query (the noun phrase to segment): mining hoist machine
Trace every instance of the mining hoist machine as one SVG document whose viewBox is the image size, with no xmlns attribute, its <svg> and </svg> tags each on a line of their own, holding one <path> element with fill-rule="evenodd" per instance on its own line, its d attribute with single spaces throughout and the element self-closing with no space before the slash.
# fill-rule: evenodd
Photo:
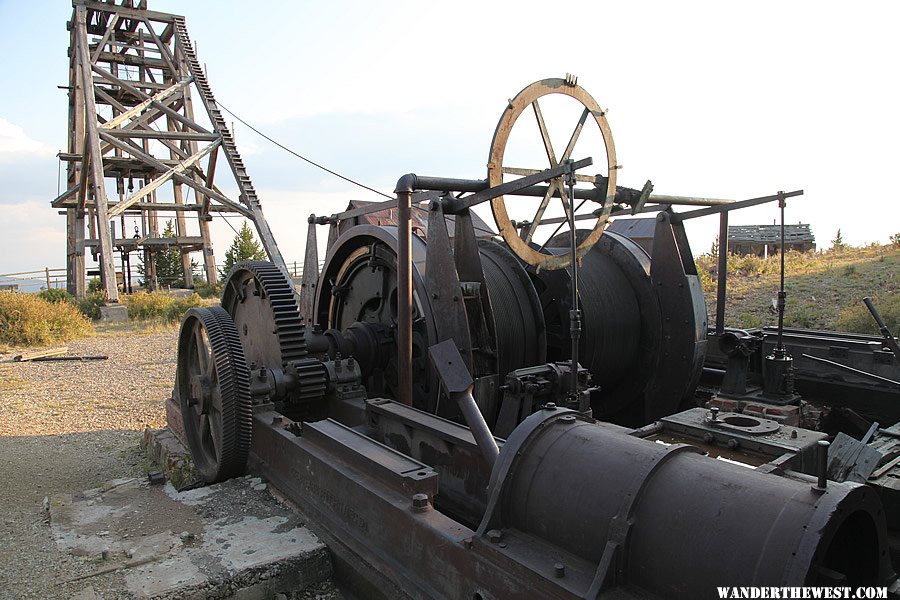
<svg viewBox="0 0 900 600">
<path fill-rule="evenodd" d="M 186 442 L 202 478 L 209 484 L 250 471 L 263 476 L 303 512 L 331 550 L 342 571 L 365 583 L 368 596 L 478 600 L 514 598 L 715 598 L 717 586 L 887 586 L 896 591 L 886 500 L 876 485 L 829 478 L 829 435 L 768 413 L 700 407 L 697 392 L 711 338 L 703 292 L 684 229 L 686 219 L 797 196 L 795 191 L 740 202 L 653 194 L 649 181 L 641 190 L 616 185 L 620 168 L 606 113 L 572 76 L 529 84 L 504 107 L 490 147 L 486 178 L 469 180 L 407 174 L 398 179 L 394 198 L 380 203 L 356 203 L 340 214 L 308 217 L 306 261 L 299 288 L 278 265 L 263 261 L 238 263 L 225 280 L 220 307 L 190 309 L 184 317 L 178 341 L 177 383 L 169 409 L 169 424 Z M 795 401 L 791 368 L 780 353 L 756 399 L 783 407 Z M 560 102 L 576 108 L 563 152 L 553 146 L 542 108 Z M 651 246 L 607 227 L 611 219 L 650 212 Z M 524 167 L 510 145 L 522 127 L 531 127 L 544 165 Z M 476 216 L 472 208 L 490 202 L 497 231 Z M 319 268 L 316 230 L 327 226 L 327 256 Z M 736 332 L 725 340 L 730 351 L 751 343 Z"/>
</svg>

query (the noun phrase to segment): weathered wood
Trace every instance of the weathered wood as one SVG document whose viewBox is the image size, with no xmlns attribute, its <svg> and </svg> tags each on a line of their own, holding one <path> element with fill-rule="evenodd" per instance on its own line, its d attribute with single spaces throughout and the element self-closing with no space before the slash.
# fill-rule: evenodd
<svg viewBox="0 0 900 600">
<path fill-rule="evenodd" d="M 115 30 L 120 15 L 114 14 L 111 17 L 107 25 L 106 31 L 97 46 L 91 57 L 91 62 L 96 62 L 104 47 L 109 41 L 111 36 Z"/>
<path fill-rule="evenodd" d="M 111 120 L 101 127 L 105 129 L 112 129 L 117 127 L 122 123 L 143 112 L 154 102 L 160 102 L 185 88 L 192 81 L 189 79 L 185 79 L 158 93 Z"/>
<path fill-rule="evenodd" d="M 79 77 L 74 49 L 76 45 L 75 28 L 70 33 L 70 46 L 73 50 L 69 65 L 69 124 L 68 151 L 82 159 L 81 164 L 69 163 L 67 170 L 68 176 L 67 183 L 70 190 L 79 193 L 87 188 L 84 182 L 78 183 L 81 179 L 81 173 L 85 170 L 87 162 L 84 158 L 84 108 L 83 79 Z M 66 210 L 67 222 L 67 253 L 66 268 L 67 290 L 77 298 L 83 298 L 87 291 L 84 250 L 85 220 L 84 202 L 78 199 L 76 207 Z"/>
<path fill-rule="evenodd" d="M 302 276 L 299 297 L 299 303 L 300 315 L 310 324 L 315 324 L 315 297 L 319 279 L 318 260 L 318 247 L 315 222 L 309 222 L 308 229 Z"/>
<path fill-rule="evenodd" d="M 130 130 L 117 129 L 106 131 L 109 135 L 120 138 L 148 139 L 155 140 L 200 141 L 214 141 L 221 140 L 219 136 L 213 133 L 204 133 L 173 131 L 160 131 L 149 129 L 136 129 Z"/>
<path fill-rule="evenodd" d="M 216 268 L 214 251 L 212 243 L 208 216 L 210 211 L 211 205 L 208 198 L 204 196 L 197 199 L 201 202 L 202 209 L 198 215 L 198 223 L 201 235 L 203 239 L 203 249 L 204 265 L 207 282 L 211 284 L 215 284 L 218 276 Z M 218 152 L 218 146 L 210 156 L 207 170 L 206 187 L 213 187 L 213 181 L 216 171 Z"/>
<path fill-rule="evenodd" d="M 144 19 L 143 21 L 147 29 L 151 35 L 161 54 L 163 59 L 172 73 L 177 75 L 178 69 L 175 63 L 174 57 L 167 46 L 159 37 L 155 31 L 150 20 Z"/>
<path fill-rule="evenodd" d="M 201 246 L 203 242 L 202 238 L 198 236 L 159 237 L 158 231 L 150 237 L 134 238 L 116 238 L 113 242 L 115 246 L 134 246 L 139 244 L 145 246 L 151 246 L 163 249 L 178 246 Z M 100 242 L 96 239 L 84 239 L 84 247 L 97 247 Z"/>
<path fill-rule="evenodd" d="M 232 207 L 246 216 L 250 217 L 251 215 L 247 208 L 235 202 L 221 194 L 198 183 L 191 178 L 184 175 L 181 173 L 177 172 L 173 174 L 174 178 L 192 187 L 197 191 L 209 196 L 222 203 Z M 102 139 L 115 146 L 119 147 L 137 157 L 145 161 L 158 166 L 163 166 L 162 162 L 131 144 L 116 139 L 104 132 L 99 134 Z"/>
<path fill-rule="evenodd" d="M 177 15 L 144 9 L 140 10 L 107 3 L 96 0 L 73 0 L 73 4 L 77 7 L 82 6 L 93 11 L 115 14 L 132 19 L 139 20 L 148 19 L 152 21 L 163 23 L 172 23 Z"/>
<path fill-rule="evenodd" d="M 85 121 L 91 143 L 87 144 L 90 149 L 91 183 L 94 195 L 97 200 L 97 211 L 101 258 L 101 268 L 107 300 L 111 302 L 118 302 L 118 291 L 113 260 L 111 233 L 106 212 L 107 202 L 104 180 L 102 157 L 99 150 L 98 127 L 96 116 L 96 110 L 89 58 L 86 25 L 86 9 L 79 5 L 76 9 L 76 51 L 83 83 L 85 104 Z"/>
<path fill-rule="evenodd" d="M 68 353 L 68 347 L 59 347 L 57 348 L 39 350 L 27 352 L 14 356 L 14 360 L 17 362 L 27 362 L 39 358 L 62 355 Z"/>
<path fill-rule="evenodd" d="M 220 142 L 217 141 L 201 150 L 186 160 L 181 162 L 178 166 L 171 168 L 160 176 L 133 193 L 127 198 L 118 203 L 111 209 L 107 212 L 109 217 L 114 217 L 120 214 L 130 206 L 142 198 L 159 188 L 179 173 L 183 173 L 191 165 L 197 162 L 217 146 Z"/>
</svg>

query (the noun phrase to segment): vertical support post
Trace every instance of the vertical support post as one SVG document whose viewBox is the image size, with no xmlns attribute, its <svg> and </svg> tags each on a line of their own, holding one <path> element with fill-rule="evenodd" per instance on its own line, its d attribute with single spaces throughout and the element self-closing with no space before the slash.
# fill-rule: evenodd
<svg viewBox="0 0 900 600">
<path fill-rule="evenodd" d="M 572 292 L 570 316 L 571 356 L 570 366 L 571 372 L 569 401 L 570 407 L 584 410 L 579 404 L 579 382 L 578 378 L 579 362 L 579 351 L 581 328 L 581 311 L 579 307 L 578 268 L 578 259 L 577 252 L 578 246 L 575 219 L 575 195 L 574 191 L 575 179 L 574 161 L 568 158 L 565 162 L 566 169 L 565 183 L 569 189 L 569 207 L 568 216 L 570 231 L 571 256 L 570 275 L 572 283 Z"/>
<path fill-rule="evenodd" d="M 780 285 L 777 299 L 778 323 L 777 341 L 775 351 L 776 356 L 784 357 L 785 351 L 783 344 L 783 328 L 786 296 L 785 287 L 785 228 L 784 217 L 786 202 L 783 191 L 778 191 L 778 199 L 780 214 Z"/>
<path fill-rule="evenodd" d="M 201 204 L 201 209 L 198 215 L 199 227 L 202 239 L 204 264 L 206 279 L 209 284 L 214 285 L 217 280 L 217 275 L 214 251 L 209 227 L 212 217 L 209 213 L 210 200 L 204 195 Z M 207 171 L 206 186 L 211 188 L 214 180 L 217 161 L 218 147 L 213 149 L 210 155 Z"/>
<path fill-rule="evenodd" d="M 48 290 L 52 289 L 51 288 L 51 281 L 50 276 L 49 267 L 45 267 L 46 288 Z"/>
<path fill-rule="evenodd" d="M 67 291 L 78 299 L 84 297 L 86 290 L 84 254 L 84 210 L 77 208 L 66 208 L 67 226 L 67 261 L 66 265 L 67 275 Z"/>
<path fill-rule="evenodd" d="M 84 147 L 84 96 L 82 84 L 78 74 L 78 57 L 74 55 L 70 57 L 69 74 L 69 129 L 68 152 L 82 156 L 82 162 L 69 161 L 67 169 L 67 189 L 71 189 L 81 181 L 81 189 L 77 196 L 78 200 L 77 206 L 66 210 L 67 226 L 67 259 L 66 263 L 67 275 L 67 291 L 79 299 L 84 297 L 86 293 L 85 250 L 84 242 L 85 230 L 85 208 L 83 200 L 86 196 L 86 182 L 83 174 L 87 167 L 86 160 L 88 156 Z M 74 27 L 70 34 L 70 47 L 75 48 L 77 44 L 76 31 Z"/>
<path fill-rule="evenodd" d="M 145 254 L 146 258 L 145 267 L 145 271 L 148 289 L 155 292 L 159 287 L 158 276 L 155 259 L 156 252 L 149 249 L 150 247 L 145 245 Z M 149 238 L 159 238 L 160 234 L 159 229 L 158 214 L 156 210 L 147 210 L 148 234 Z M 153 191 L 148 198 L 148 202 L 152 204 L 156 204 L 156 191 Z"/>
<path fill-rule="evenodd" d="M 727 267 L 728 245 L 728 211 L 722 211 L 720 214 L 720 224 L 719 231 L 718 252 L 716 310 L 716 318 L 715 331 L 717 335 L 721 335 L 724 331 L 725 323 L 725 309 L 727 286 Z"/>
<path fill-rule="evenodd" d="M 181 254 L 181 262 L 183 274 L 183 281 L 185 288 L 191 289 L 194 287 L 193 282 L 193 274 L 191 268 L 191 262 L 190 253 L 187 249 L 182 249 Z M 176 235 L 179 237 L 187 236 L 187 227 L 185 213 L 179 210 L 176 214 Z M 183 205 L 184 203 L 182 183 L 173 178 L 172 182 L 174 199 L 175 204 Z M 179 129 L 177 121 L 169 114 L 167 117 L 167 127 L 169 131 L 176 131 Z M 170 148 L 169 152 L 171 160 L 178 160 L 179 158 L 174 150 Z M 174 78 L 167 78 L 166 85 L 171 85 L 175 83 Z"/>
<path fill-rule="evenodd" d="M 398 276 L 398 331 L 397 335 L 398 357 L 398 401 L 409 406 L 413 405 L 412 388 L 412 304 L 413 294 L 412 289 L 411 238 L 412 234 L 411 219 L 411 208 L 413 185 L 406 179 L 410 176 L 404 176 L 398 183 L 396 190 L 398 205 L 398 262 L 397 266 Z"/>
<path fill-rule="evenodd" d="M 318 268 L 318 247 L 315 215 L 310 215 L 308 219 L 308 229 L 299 297 L 300 316 L 309 324 L 315 324 L 316 319 L 315 312 L 315 297 L 319 275 Z M 296 261 L 294 269 L 296 273 Z"/>
<path fill-rule="evenodd" d="M 89 134 L 84 142 L 89 145 L 91 174 L 90 181 L 93 189 L 97 219 L 98 238 L 100 243 L 101 266 L 107 301 L 118 303 L 118 291 L 112 252 L 112 240 L 107 212 L 108 203 L 104 183 L 104 175 L 102 159 L 97 131 L 96 109 L 86 27 L 86 7 L 76 5 L 76 36 L 77 40 L 76 53 L 84 92 L 86 123 Z"/>
</svg>

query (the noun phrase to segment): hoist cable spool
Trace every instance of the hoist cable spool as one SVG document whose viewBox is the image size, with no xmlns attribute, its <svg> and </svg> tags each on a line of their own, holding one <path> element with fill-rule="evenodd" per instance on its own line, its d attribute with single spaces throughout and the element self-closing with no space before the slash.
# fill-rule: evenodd
<svg viewBox="0 0 900 600">
<path fill-rule="evenodd" d="M 242 474 L 245 470 L 251 442 L 252 412 L 250 393 L 250 375 L 238 334 L 227 312 L 219 307 L 189 309 L 184 318 L 179 335 L 176 385 L 185 435 L 195 464 L 203 480 L 209 483 L 220 481 Z"/>
<path fill-rule="evenodd" d="M 320 275 L 315 303 L 316 324 L 323 329 L 347 330 L 355 323 L 376 323 L 395 329 L 398 315 L 397 298 L 397 228 L 392 226 L 361 225 L 349 229 L 331 245 Z M 413 402 L 416 407 L 426 407 L 437 388 L 427 360 L 427 347 L 435 335 L 435 320 L 424 284 L 425 242 L 417 236 L 412 236 L 412 261 L 413 301 L 412 321 L 413 337 Z M 397 397 L 397 352 L 392 352 L 383 371 L 365 378 L 365 384 L 370 396 L 385 395 Z"/>
<path fill-rule="evenodd" d="M 481 240 L 478 246 L 493 315 L 497 341 L 498 373 L 500 382 L 512 370 L 526 366 L 540 364 L 546 361 L 546 339 L 543 313 L 537 293 L 527 273 L 521 264 L 507 248 L 493 241 Z"/>
<path fill-rule="evenodd" d="M 355 322 L 378 323 L 392 327 L 396 322 L 396 227 L 365 226 L 353 227 L 336 241 L 323 266 L 316 303 L 318 324 L 329 329 L 345 330 Z M 476 348 L 472 351 L 496 355 L 499 381 L 511 370 L 544 362 L 546 355 L 544 321 L 539 299 L 528 275 L 518 260 L 503 245 L 482 239 L 479 243 L 479 251 L 492 313 L 496 343 L 496 348 Z M 425 241 L 413 235 L 413 343 L 414 405 L 424 409 L 435 405 L 439 389 L 427 357 L 427 348 L 438 341 L 434 322 L 442 316 L 435 314 L 424 283 L 425 268 Z M 383 385 L 371 378 L 365 383 L 370 395 L 382 393 L 394 395 L 396 360 L 392 356 L 384 373 Z"/>
<path fill-rule="evenodd" d="M 571 77 L 545 79 L 531 84 L 510 100 L 497 126 L 491 144 L 488 162 L 488 181 L 491 187 L 505 183 L 504 175 L 531 175 L 547 168 L 525 168 L 521 165 L 504 165 L 507 144 L 516 121 L 530 106 L 536 118 L 550 167 L 555 167 L 568 159 L 595 158 L 595 164 L 602 168 L 598 158 L 604 153 L 606 157 L 606 175 L 592 176 L 576 175 L 576 181 L 594 184 L 603 199 L 599 208 L 591 206 L 595 219 L 589 234 L 577 245 L 577 258 L 583 257 L 600 238 L 607 224 L 609 215 L 615 202 L 617 162 L 614 142 L 605 114 L 595 99 Z M 565 269 L 572 263 L 569 255 L 555 253 L 530 243 L 547 208 L 556 198 L 568 207 L 567 193 L 562 176 L 549 181 L 548 190 L 525 232 L 522 236 L 510 219 L 505 197 L 501 196 L 491 200 L 492 209 L 500 234 L 513 252 L 527 264 L 545 270 Z M 565 148 L 558 157 L 551 142 L 540 106 L 540 98 L 551 95 L 561 95 L 570 97 L 582 105 L 583 110 Z M 602 136 L 604 148 L 579 148 L 577 156 L 573 154 L 584 125 L 589 122 L 596 124 Z M 510 198 L 511 206 L 517 200 Z"/>
<path fill-rule="evenodd" d="M 299 313 L 293 286 L 273 263 L 265 261 L 243 261 L 236 264 L 229 273 L 224 283 L 221 305 L 231 317 L 240 335 L 246 358 L 251 368 L 262 367 L 281 367 L 286 363 L 304 358 L 307 352 L 304 336 L 304 325 Z"/>
<path fill-rule="evenodd" d="M 595 418 L 620 421 L 640 421 L 643 413 L 643 392 L 661 344 L 659 298 L 650 278 L 650 258 L 642 248 L 624 236 L 607 231 L 584 257 L 579 270 L 579 291 L 583 330 L 580 342 L 580 364 L 591 373 L 592 383 L 602 388 L 594 396 L 592 404 Z M 547 361 L 568 361 L 571 352 L 569 321 L 571 290 L 570 272 L 566 270 L 545 271 L 530 267 L 529 272 L 539 293 L 548 331 Z M 546 250 L 556 254 L 565 254 L 569 241 L 567 232 L 548 241 Z M 590 232 L 581 229 L 577 239 L 583 240 Z"/>
</svg>

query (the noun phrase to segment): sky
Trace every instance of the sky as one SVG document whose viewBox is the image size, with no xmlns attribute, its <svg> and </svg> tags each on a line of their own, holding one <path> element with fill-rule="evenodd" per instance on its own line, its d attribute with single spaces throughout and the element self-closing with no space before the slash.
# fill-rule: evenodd
<svg viewBox="0 0 900 600">
<path fill-rule="evenodd" d="M 219 103 L 288 147 L 387 194 L 403 173 L 479 179 L 486 177 L 486 162 L 494 130 L 508 99 L 533 81 L 573 73 L 607 112 L 620 166 L 619 184 L 639 188 L 650 178 L 657 193 L 741 200 L 802 188 L 806 195 L 788 201 L 787 222 L 810 222 L 820 248 L 829 246 L 839 227 L 847 244 L 883 243 L 900 230 L 899 194 L 891 184 L 900 154 L 900 87 L 896 75 L 900 3 L 774 2 L 567 2 L 563 11 L 545 2 L 493 2 L 460 0 L 448 3 L 347 1 L 283 2 L 193 1 L 150 0 L 150 9 L 185 14 L 189 31 Z M 59 85 L 67 85 L 68 3 L 60 0 L 0 1 L 0 56 L 4 56 L 0 97 L 0 274 L 65 265 L 65 219 L 49 206 L 59 189 L 57 152 L 66 146 L 67 101 Z M 336 213 L 351 199 L 383 199 L 313 168 L 235 123 L 236 140 L 286 261 L 303 261 L 307 215 Z M 709 250 L 719 223 L 712 217 L 690 222 L 688 232 L 695 255 Z M 777 214 L 775 203 L 732 213 L 730 224 L 772 223 Z M 218 218 L 212 228 L 217 257 L 221 260 L 234 232 Z M 563 112 L 558 113 L 563 139 L 575 122 Z M 584 150 L 602 164 L 603 147 Z"/>
</svg>

